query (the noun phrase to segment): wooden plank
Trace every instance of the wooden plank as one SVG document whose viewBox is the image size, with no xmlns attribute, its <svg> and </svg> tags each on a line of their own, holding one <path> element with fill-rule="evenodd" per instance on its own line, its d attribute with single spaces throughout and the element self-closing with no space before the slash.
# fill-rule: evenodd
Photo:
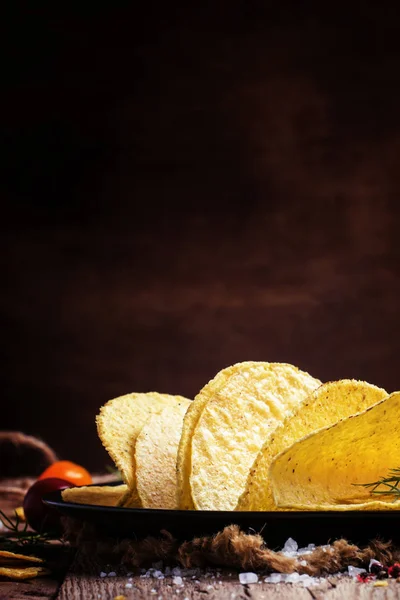
<svg viewBox="0 0 400 600">
<path fill-rule="evenodd" d="M 400 584 L 392 580 L 388 582 L 388 587 L 376 588 L 373 583 L 363 584 L 347 577 L 328 577 L 316 585 L 306 588 L 301 584 L 291 584 L 283 583 L 273 584 L 264 582 L 264 576 L 260 575 L 258 584 L 240 585 L 238 573 L 226 570 L 203 572 L 192 577 L 183 577 L 182 586 L 176 585 L 170 576 L 160 580 L 139 575 L 120 575 L 116 566 L 115 571 L 119 574 L 112 577 L 100 577 L 101 567 L 92 560 L 82 561 L 78 555 L 60 590 L 57 600 L 77 600 L 84 597 L 112 599 L 122 594 L 128 600 L 132 599 L 175 600 L 319 600 L 325 599 L 334 600 L 370 600 L 378 598 L 384 600 L 400 600 Z M 109 572 L 113 568 L 109 566 L 104 570 Z"/>
<path fill-rule="evenodd" d="M 393 580 L 388 580 L 388 587 L 375 587 L 373 583 L 363 584 L 346 577 L 344 578 L 329 578 L 331 586 L 328 590 L 324 592 L 318 589 L 311 588 L 310 592 L 314 600 L 320 600 L 324 599 L 331 600 L 341 600 L 345 599 L 356 600 L 370 600 L 374 599 L 385 600 L 400 600 L 400 584 Z"/>
<path fill-rule="evenodd" d="M 247 599 L 262 600 L 311 600 L 310 593 L 306 588 L 282 584 L 268 584 L 264 583 L 242 586 L 235 575 L 234 581 L 225 579 L 212 580 L 208 578 L 202 577 L 196 581 L 186 580 L 182 586 L 174 585 L 171 579 L 160 580 L 148 579 L 142 579 L 138 576 L 132 578 L 130 583 L 126 577 L 101 578 L 97 576 L 71 575 L 67 576 L 60 590 L 57 600 L 77 600 L 81 598 L 113 598 L 119 595 L 124 595 L 128 599 L 132 598 L 164 600 L 190 600 L 222 600 Z M 126 583 L 133 586 L 127 588 Z"/>
<path fill-rule="evenodd" d="M 15 600 L 47 600 L 56 598 L 60 582 L 53 578 L 50 577 L 18 582 L 10 581 L 4 581 L 0 583 L 0 600 L 10 599 Z"/>
</svg>

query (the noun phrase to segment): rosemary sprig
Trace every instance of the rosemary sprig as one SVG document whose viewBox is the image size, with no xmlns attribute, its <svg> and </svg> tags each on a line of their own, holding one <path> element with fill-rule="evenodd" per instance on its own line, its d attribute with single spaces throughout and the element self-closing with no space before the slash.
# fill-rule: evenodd
<svg viewBox="0 0 400 600">
<path fill-rule="evenodd" d="M 374 482 L 369 483 L 357 484 L 352 484 L 356 486 L 361 486 L 367 489 L 370 489 L 370 494 L 381 495 L 388 495 L 394 497 L 393 501 L 395 502 L 400 500 L 400 467 L 391 470 L 387 477 L 382 477 L 378 480 Z M 382 487 L 384 489 L 379 489 Z"/>
<path fill-rule="evenodd" d="M 28 530 L 28 523 L 21 520 L 21 518 L 15 510 L 15 522 L 8 517 L 0 509 L 0 521 L 7 531 L 6 535 L 0 536 L 0 546 L 3 548 L 9 548 L 17 546 L 19 547 L 43 544 L 48 544 L 53 539 L 48 533 L 38 533 Z"/>
</svg>

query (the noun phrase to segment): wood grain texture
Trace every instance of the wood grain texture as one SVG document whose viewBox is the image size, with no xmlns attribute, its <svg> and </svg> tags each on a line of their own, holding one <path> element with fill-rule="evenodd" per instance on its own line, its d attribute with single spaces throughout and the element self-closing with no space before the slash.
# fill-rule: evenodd
<svg viewBox="0 0 400 600">
<path fill-rule="evenodd" d="M 398 228 L 400 223 L 398 162 L 400 139 L 399 23 L 393 7 L 379 8 L 371 0 L 345 10 L 315 2 L 282 4 L 255 0 L 182 6 L 173 11 L 163 2 L 156 9 L 98 8 L 56 18 L 52 13 L 28 12 L 10 30 L 13 66 L 3 96 L 6 106 L 0 118 L 8 142 L 3 180 L 0 322 L 2 333 L 2 426 L 42 436 L 61 457 L 83 462 L 90 468 L 102 469 L 108 460 L 98 441 L 93 419 L 101 403 L 130 391 L 157 391 L 193 397 L 218 370 L 239 360 L 289 361 L 323 380 L 347 377 L 366 379 L 391 391 L 400 388 L 397 364 L 400 347 L 398 299 L 400 292 Z"/>
<path fill-rule="evenodd" d="M 186 580 L 181 588 L 166 580 L 158 581 L 133 577 L 132 582 L 132 588 L 125 588 L 127 578 L 101 578 L 94 576 L 90 576 L 68 574 L 57 597 L 60 600 L 76 600 L 86 597 L 99 598 L 113 598 L 119 595 L 124 595 L 127 599 L 136 598 L 147 600 L 152 598 L 181 600 L 185 598 L 192 600 L 235 600 L 304 600 L 337 600 L 345 598 L 351 600 L 370 600 L 378 598 L 384 600 L 394 600 L 400 598 L 400 585 L 392 580 L 386 588 L 376 588 L 369 584 L 361 584 L 348 578 L 331 578 L 309 588 L 305 588 L 298 584 L 274 584 L 264 583 L 260 576 L 261 583 L 246 585 L 240 585 L 236 572 L 230 577 L 223 574 L 220 579 L 200 578 L 198 583 Z"/>
</svg>

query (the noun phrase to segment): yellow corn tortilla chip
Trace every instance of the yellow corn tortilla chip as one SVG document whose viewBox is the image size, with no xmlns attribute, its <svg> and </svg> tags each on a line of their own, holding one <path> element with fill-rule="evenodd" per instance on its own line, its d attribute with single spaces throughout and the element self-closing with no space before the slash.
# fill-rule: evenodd
<svg viewBox="0 0 400 600">
<path fill-rule="evenodd" d="M 11 579 L 20 580 L 31 579 L 36 577 L 50 574 L 50 571 L 47 569 L 42 567 L 38 567 L 16 568 L 0 567 L 0 577 L 5 577 Z"/>
<path fill-rule="evenodd" d="M 220 371 L 200 392 L 195 399 L 190 405 L 185 415 L 181 436 L 178 449 L 176 471 L 177 469 L 177 504 L 180 509 L 194 509 L 190 486 L 190 478 L 192 461 L 191 448 L 192 437 L 201 414 L 210 397 L 222 387 L 232 374 L 235 367 L 233 366 Z"/>
<path fill-rule="evenodd" d="M 354 510 L 360 505 L 368 504 L 372 507 L 378 500 L 385 504 L 385 509 L 393 509 L 394 505 L 400 511 L 400 502 L 392 503 L 399 497 L 394 495 L 379 497 L 361 485 L 379 480 L 389 472 L 400 466 L 400 392 L 395 392 L 366 410 L 341 421 L 334 425 L 316 432 L 295 443 L 276 457 L 270 466 L 270 478 L 276 506 L 286 508 L 301 507 L 319 511 L 324 506 L 335 508 L 340 505 L 342 510 Z"/>
<path fill-rule="evenodd" d="M 137 490 L 142 506 L 147 508 L 177 509 L 177 487 L 176 468 L 177 452 L 182 430 L 184 416 L 191 403 L 190 401 L 183 401 L 175 406 L 166 407 L 162 412 L 151 416 L 143 427 L 136 441 L 135 456 L 137 483 Z"/>
<path fill-rule="evenodd" d="M 122 484 L 117 486 L 84 486 L 62 489 L 62 499 L 66 502 L 102 506 L 117 506 L 124 494 L 127 492 L 128 488 L 126 484 Z"/>
<path fill-rule="evenodd" d="M 299 504 L 294 504 L 289 507 L 281 507 L 275 508 L 275 510 L 284 511 L 308 511 L 329 512 L 333 511 L 337 512 L 360 511 L 400 511 L 400 502 L 388 502 L 375 500 L 370 502 L 349 504 L 325 504 L 321 505 Z"/>
<path fill-rule="evenodd" d="M 7 565 L 13 563 L 29 562 L 34 563 L 43 563 L 44 561 L 40 558 L 35 556 L 29 555 L 20 554 L 8 551 L 0 550 L 0 564 Z"/>
<path fill-rule="evenodd" d="M 279 363 L 246 362 L 236 364 L 219 374 L 214 381 L 209 383 L 194 400 L 194 406 L 184 419 L 183 439 L 188 440 L 187 446 L 180 444 L 179 453 L 188 453 L 187 457 L 178 459 L 178 469 L 190 467 L 188 479 L 192 503 L 188 500 L 186 491 L 180 492 L 180 507 L 185 508 L 195 508 L 201 510 L 234 510 L 245 486 L 249 469 L 267 437 L 321 382 L 291 365 Z M 187 430 L 191 429 L 191 437 Z"/>
<path fill-rule="evenodd" d="M 386 397 L 386 391 L 368 383 L 354 380 L 342 380 L 338 381 L 325 383 L 311 393 L 309 397 L 299 406 L 294 414 L 286 419 L 265 443 L 249 471 L 245 490 L 238 503 L 237 510 L 270 511 L 276 510 L 269 478 L 269 471 L 273 458 L 297 441 L 315 431 L 334 424 L 340 420 L 362 411 Z"/>
<path fill-rule="evenodd" d="M 131 495 L 138 501 L 136 489 L 136 480 L 134 458 L 134 453 L 136 440 L 143 426 L 151 414 L 159 412 L 168 405 L 174 405 L 182 401 L 183 397 L 152 392 L 147 393 L 133 393 L 122 396 L 109 401 L 101 408 L 96 420 L 99 437 L 110 456 L 120 471 L 123 479 L 129 489 L 125 497 Z"/>
</svg>

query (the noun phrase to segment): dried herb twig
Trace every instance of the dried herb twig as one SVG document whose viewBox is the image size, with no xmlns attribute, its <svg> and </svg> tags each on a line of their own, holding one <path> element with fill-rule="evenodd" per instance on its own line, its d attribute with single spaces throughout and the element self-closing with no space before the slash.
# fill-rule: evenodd
<svg viewBox="0 0 400 600">
<path fill-rule="evenodd" d="M 36 545 L 49 543 L 52 538 L 48 533 L 36 533 L 28 530 L 28 523 L 21 520 L 21 518 L 15 510 L 15 522 L 6 515 L 0 510 L 0 520 L 2 524 L 8 531 L 6 535 L 0 536 L 0 545 L 2 548 L 6 548 Z"/>
<path fill-rule="evenodd" d="M 400 499 L 400 467 L 389 471 L 388 477 L 383 477 L 376 481 L 375 482 L 359 484 L 352 484 L 356 486 L 361 486 L 367 489 L 370 489 L 370 493 L 376 495 L 390 496 L 394 496 L 394 502 L 399 501 Z"/>
</svg>

